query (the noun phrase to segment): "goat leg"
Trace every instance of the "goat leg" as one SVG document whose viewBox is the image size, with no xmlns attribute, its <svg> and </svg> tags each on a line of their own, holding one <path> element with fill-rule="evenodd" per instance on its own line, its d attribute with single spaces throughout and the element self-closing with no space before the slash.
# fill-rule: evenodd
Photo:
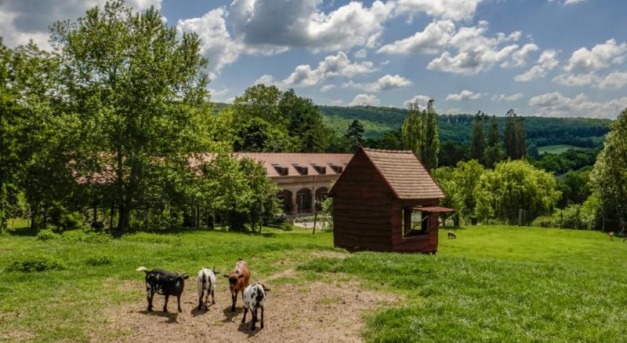
<svg viewBox="0 0 627 343">
<path fill-rule="evenodd" d="M 150 289 L 148 289 L 147 292 L 147 299 L 148 305 L 147 310 L 148 312 L 152 312 L 153 310 L 153 302 L 154 292 Z"/>
<path fill-rule="evenodd" d="M 251 310 L 252 321 L 251 330 L 251 331 L 255 331 L 256 329 L 257 312 L 257 308 L 255 306 L 255 308 Z"/>
<path fill-rule="evenodd" d="M 212 302 L 212 304 L 215 304 L 215 301 L 214 290 L 211 290 Z"/>
<path fill-rule="evenodd" d="M 167 307 L 169 296 L 166 292 L 165 297 L 165 302 L 163 310 L 163 312 L 167 312 L 166 313 L 168 312 Z"/>
<path fill-rule="evenodd" d="M 234 312 L 235 312 L 236 309 L 235 308 L 236 301 L 237 297 L 237 293 L 232 293 L 232 306 L 231 311 Z"/>
<path fill-rule="evenodd" d="M 181 294 L 177 295 L 177 301 L 178 311 L 179 313 L 182 312 L 180 299 L 181 295 L 179 295 Z"/>
<path fill-rule="evenodd" d="M 243 317 L 241 323 L 245 323 L 246 316 L 248 311 L 247 307 L 244 306 L 244 312 Z"/>
<path fill-rule="evenodd" d="M 260 326 L 262 330 L 264 327 L 264 307 L 261 307 L 261 322 Z"/>
</svg>

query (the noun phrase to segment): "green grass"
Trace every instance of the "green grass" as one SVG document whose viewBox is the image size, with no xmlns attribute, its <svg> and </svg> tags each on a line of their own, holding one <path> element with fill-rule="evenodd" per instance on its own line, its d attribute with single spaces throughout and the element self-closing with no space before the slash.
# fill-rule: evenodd
<svg viewBox="0 0 627 343">
<path fill-rule="evenodd" d="M 554 145 L 544 146 L 538 147 L 538 153 L 541 154 L 545 153 L 554 154 L 560 154 L 565 152 L 570 149 L 586 149 L 579 147 L 571 145 L 561 144 L 559 145 Z"/>
<path fill-rule="evenodd" d="M 135 234 L 116 239 L 103 239 L 78 233 L 65 234 L 59 238 L 39 241 L 35 236 L 0 235 L 0 340 L 37 342 L 90 341 L 90 331 L 106 320 L 103 308 L 136 301 L 145 297 L 141 288 L 134 292 L 123 291 L 119 285 L 139 279 L 135 268 L 141 265 L 194 273 L 203 265 L 227 272 L 238 257 L 246 258 L 260 278 L 297 266 L 301 274 L 275 281 L 300 283 L 319 278 L 320 272 L 336 278 L 359 278 L 366 287 L 401 295 L 404 300 L 393 307 L 367 313 L 364 336 L 369 342 L 622 342 L 627 335 L 627 242 L 611 241 L 603 233 L 565 230 L 489 226 L 456 230 L 457 240 L 448 240 L 442 229 L 438 255 L 379 253 L 355 253 L 346 258 L 310 257 L 315 252 L 334 251 L 331 232 L 315 234 L 299 230 L 288 232 L 266 229 L 262 236 L 208 231 L 193 231 L 174 234 Z M 62 262 L 64 269 L 35 272 L 5 271 L 11 266 L 25 261 Z M 105 335 L 114 341 L 124 332 L 112 332 Z M 320 304 L 333 302 L 335 298 L 320 296 Z"/>
</svg>

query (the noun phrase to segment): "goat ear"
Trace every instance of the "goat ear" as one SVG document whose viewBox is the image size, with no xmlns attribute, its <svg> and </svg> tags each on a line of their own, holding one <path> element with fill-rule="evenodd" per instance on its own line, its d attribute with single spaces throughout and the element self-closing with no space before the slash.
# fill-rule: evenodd
<svg viewBox="0 0 627 343">
<path fill-rule="evenodd" d="M 244 275 L 243 274 L 239 275 L 238 278 L 241 278 L 239 279 L 244 278 Z"/>
<path fill-rule="evenodd" d="M 190 276 L 186 273 L 185 273 L 180 276 L 184 279 L 188 279 L 189 277 Z"/>
<path fill-rule="evenodd" d="M 270 291 L 270 288 L 268 288 L 264 285 L 263 284 L 261 285 L 264 291 L 266 292 Z"/>
</svg>

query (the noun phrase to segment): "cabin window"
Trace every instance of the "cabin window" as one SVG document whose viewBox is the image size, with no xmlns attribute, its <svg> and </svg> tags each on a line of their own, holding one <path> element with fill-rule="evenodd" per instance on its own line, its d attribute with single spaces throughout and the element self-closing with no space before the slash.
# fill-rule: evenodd
<svg viewBox="0 0 627 343">
<path fill-rule="evenodd" d="M 421 211 L 419 209 L 407 208 L 403 210 L 403 237 L 410 237 L 422 235 L 428 235 L 430 231 L 429 228 L 429 214 Z"/>
</svg>

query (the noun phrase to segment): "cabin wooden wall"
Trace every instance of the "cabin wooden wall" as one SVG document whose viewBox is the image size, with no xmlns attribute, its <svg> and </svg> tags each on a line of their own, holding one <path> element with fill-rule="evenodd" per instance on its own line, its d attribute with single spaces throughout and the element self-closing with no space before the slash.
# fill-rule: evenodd
<svg viewBox="0 0 627 343">
<path fill-rule="evenodd" d="M 391 211 L 393 195 L 385 180 L 378 172 L 363 152 L 358 152 L 354 157 L 333 189 L 334 246 L 345 248 L 352 251 L 363 250 L 391 251 L 393 246 L 391 233 L 392 217 Z"/>
</svg>

